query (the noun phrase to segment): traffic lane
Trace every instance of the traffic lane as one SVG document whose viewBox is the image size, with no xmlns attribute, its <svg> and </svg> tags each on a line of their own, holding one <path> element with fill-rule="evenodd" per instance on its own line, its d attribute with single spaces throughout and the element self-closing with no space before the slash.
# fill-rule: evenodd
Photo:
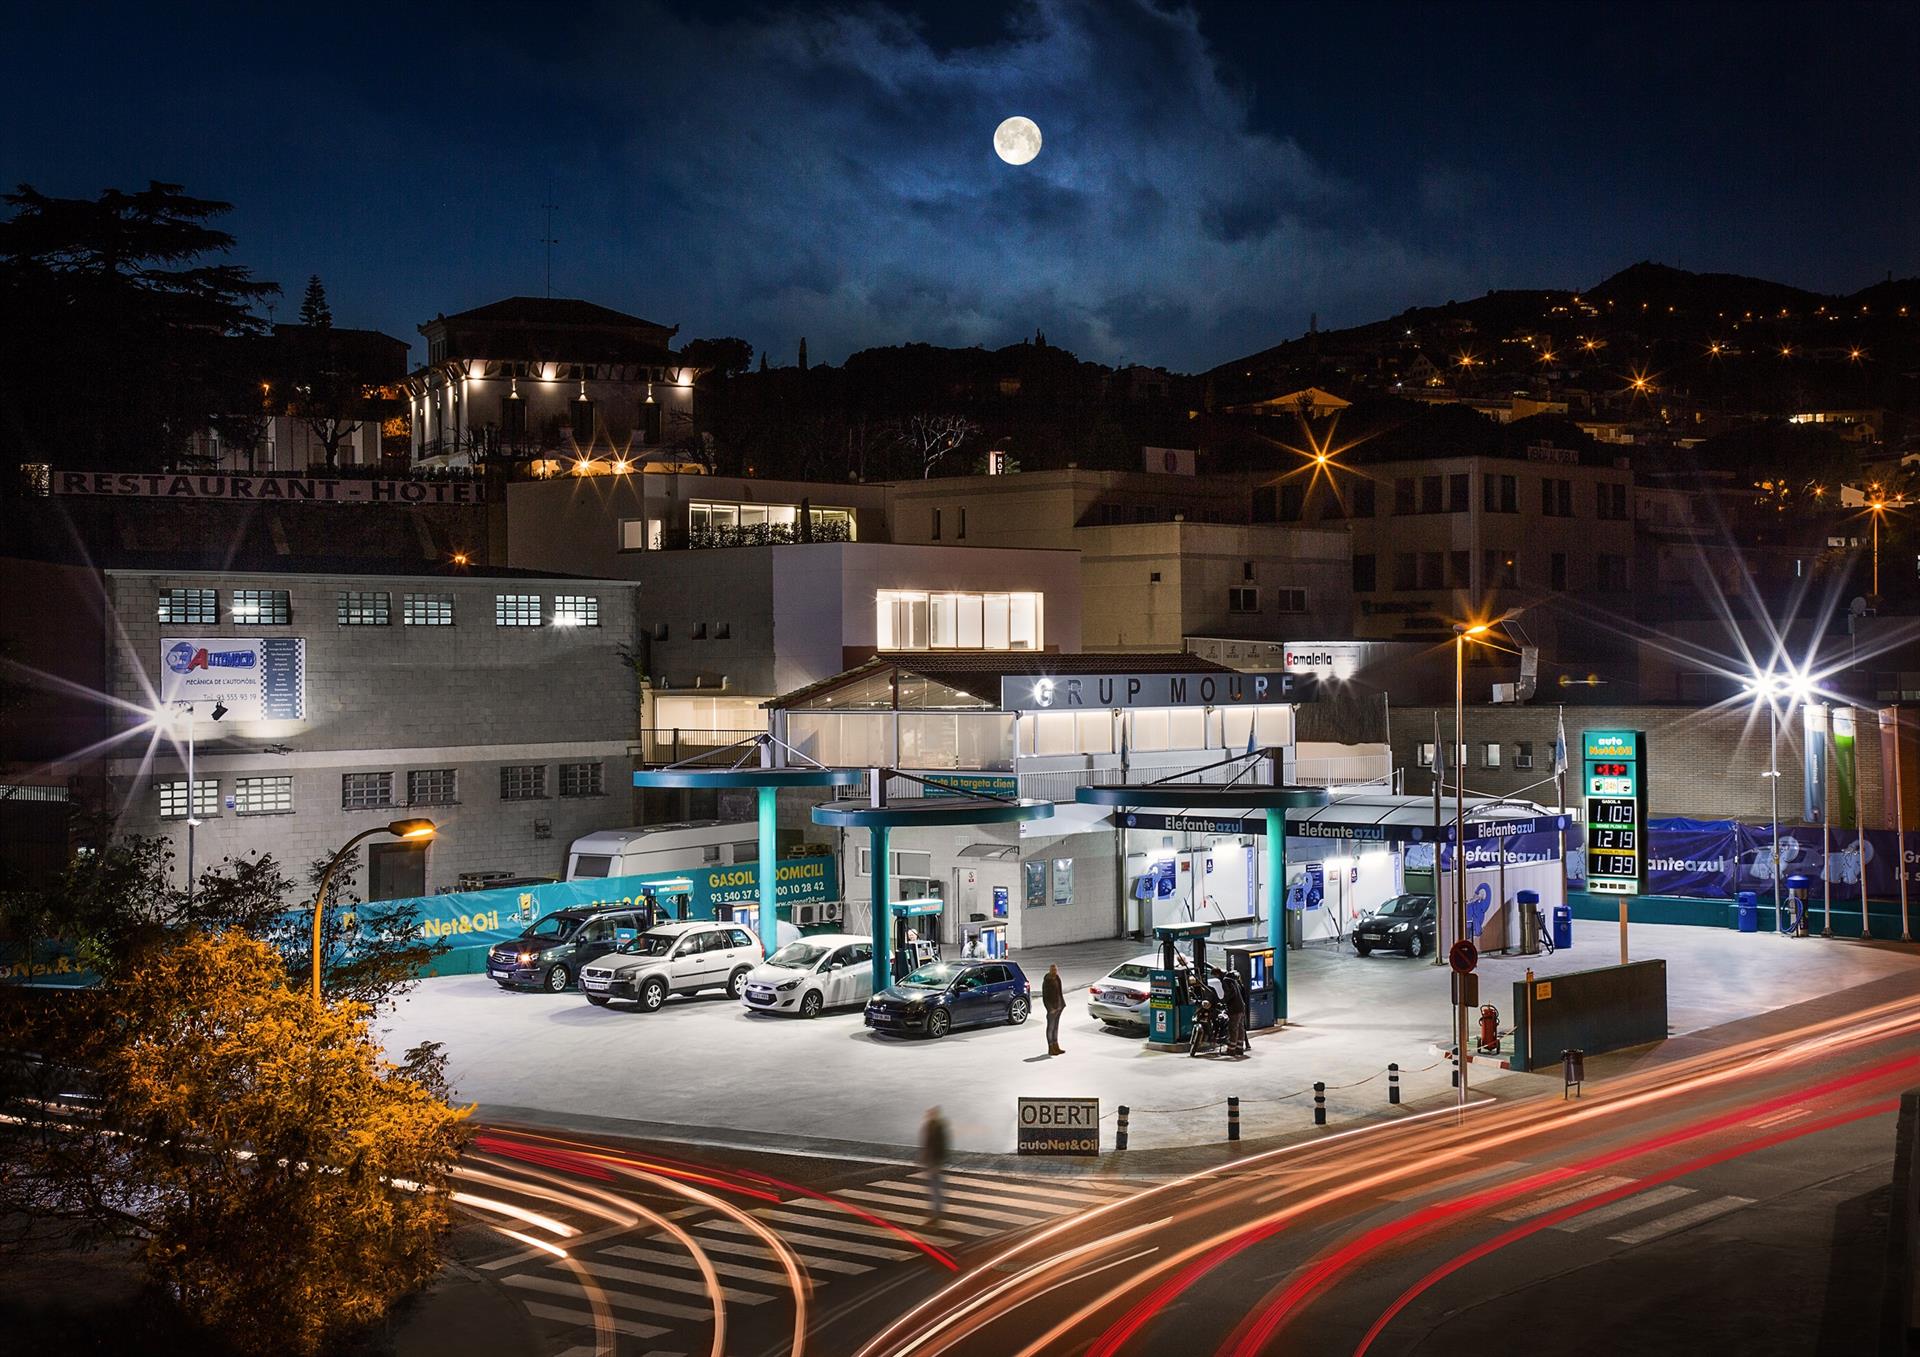
<svg viewBox="0 0 1920 1357">
<path fill-rule="evenodd" d="M 1726 1107 L 1729 1088 L 1740 1088 L 1737 1110 L 1761 1105 L 1776 1084 L 1802 1077 L 1810 1052 L 1819 1051 L 1834 1059 L 1911 1030 L 1916 1017 L 1911 998 L 1870 1008 L 1863 1016 L 1830 1018 L 1798 1028 L 1794 1039 L 1768 1037 L 1721 1053 L 1696 1056 L 1620 1080 L 1621 1095 L 1568 1104 L 1543 1099 L 1483 1118 L 1471 1130 L 1483 1139 L 1496 1134 L 1509 1147 L 1549 1126 L 1561 1134 L 1582 1126 L 1648 1125 L 1662 1098 L 1680 1098 L 1697 1118 L 1702 1107 Z M 1188 1182 L 1176 1186 L 1197 1200 L 1177 1213 L 1180 1233 L 1202 1232 L 1202 1240 L 1146 1268 L 1146 1274 L 1106 1295 L 1105 1308 L 1124 1323 L 1123 1305 L 1138 1305 L 1140 1294 L 1162 1288 L 1147 1317 L 1179 1307 L 1184 1291 L 1236 1255 L 1220 1255 L 1203 1233 L 1209 1210 L 1219 1217 L 1215 1232 L 1239 1231 L 1265 1241 L 1293 1221 L 1290 1243 L 1304 1237 L 1299 1222 L 1309 1212 L 1345 1214 L 1379 1205 L 1374 1188 L 1391 1197 L 1387 1184 L 1411 1185 L 1410 1197 L 1420 1196 L 1421 1186 L 1405 1168 L 1353 1172 L 1347 1185 L 1327 1187 L 1324 1166 L 1313 1165 L 1314 1146 L 1297 1147 L 1303 1160 L 1288 1170 L 1298 1177 L 1296 1198 L 1318 1173 L 1319 1193 L 1265 1212 L 1244 1184 Z M 1444 1132 L 1425 1127 L 1403 1149 L 1416 1164 L 1422 1155 L 1460 1157 L 1463 1147 Z M 1021 1332 L 1004 1286 L 976 1324 L 1008 1324 L 1003 1336 L 1011 1342 Z M 1027 1264 L 1024 1282 L 1036 1282 L 1047 1274 L 1044 1258 Z M 1416 1207 L 1398 1204 L 1384 1211 L 1389 1219 L 1408 1216 Z M 1290 1265 L 1286 1259 L 1267 1258 L 1268 1277 Z M 979 1298 L 956 1293 L 953 1304 L 971 1303 Z M 1050 1243 L 1062 1250 L 1078 1241 L 1063 1238 Z M 1163 1187 L 1148 1195 L 1156 1201 L 1168 1191 Z M 1253 1161 L 1274 1163 L 1275 1154 Z M 1360 1147 L 1344 1146 L 1350 1156 Z"/>
<path fill-rule="evenodd" d="M 1693 1354 L 1709 1343 L 1744 1352 L 1865 1352 L 1875 1347 L 1885 1243 L 1885 1206 L 1892 1165 L 1894 1115 L 1880 1111 L 1808 1132 L 1806 1119 L 1773 1123 L 1781 1143 L 1690 1173 L 1639 1178 L 1624 1195 L 1594 1192 L 1592 1209 L 1570 1213 L 1551 1207 L 1533 1219 L 1547 1222 L 1506 1247 L 1479 1256 L 1429 1286 L 1366 1340 L 1387 1310 L 1438 1268 L 1455 1266 L 1474 1248 L 1435 1246 L 1341 1287 L 1319 1322 L 1296 1330 L 1362 1340 L 1339 1350 L 1381 1354 L 1438 1354 L 1473 1350 L 1478 1343 L 1510 1344 L 1516 1331 L 1544 1350 L 1620 1348 Z"/>
</svg>

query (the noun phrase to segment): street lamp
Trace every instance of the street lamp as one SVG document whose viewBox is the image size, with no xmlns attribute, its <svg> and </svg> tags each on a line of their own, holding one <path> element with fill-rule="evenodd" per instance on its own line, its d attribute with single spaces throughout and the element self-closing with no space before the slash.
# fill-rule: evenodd
<svg viewBox="0 0 1920 1357">
<path fill-rule="evenodd" d="M 1453 937 L 1456 943 L 1465 939 L 1467 918 L 1465 876 L 1466 861 L 1464 829 L 1464 778 L 1467 759 L 1464 735 L 1464 647 L 1469 638 L 1481 639 L 1492 629 L 1489 622 L 1455 624 L 1455 781 L 1454 889 L 1455 901 Z M 1466 1038 L 1467 1024 L 1465 1007 L 1457 1001 L 1454 1006 L 1455 1058 L 1458 1071 L 1458 1102 L 1463 1108 L 1468 1098 Z"/>
<path fill-rule="evenodd" d="M 174 703 L 177 716 L 184 714 L 187 726 L 186 778 L 187 878 L 187 902 L 190 910 L 194 902 L 196 886 L 195 875 L 195 833 L 199 824 L 195 777 L 196 702 L 191 701 L 178 701 Z M 216 698 L 208 715 L 217 723 L 228 714 L 229 708 Z"/>
<path fill-rule="evenodd" d="M 1753 675 L 1746 685 L 1747 691 L 1766 703 L 1769 714 L 1769 769 L 1763 776 L 1770 780 L 1771 832 L 1770 852 L 1773 899 L 1777 917 L 1782 904 L 1779 843 L 1779 782 L 1781 775 L 1777 758 L 1777 743 L 1779 724 L 1779 699 L 1786 698 L 1790 712 L 1796 704 L 1805 701 L 1811 691 L 1811 681 L 1790 666 L 1785 674 L 1775 674 L 1770 668 L 1766 673 Z M 1823 806 L 1823 825 L 1826 818 Z"/>
<path fill-rule="evenodd" d="M 317 1007 L 321 1002 L 321 932 L 323 911 L 333 873 L 345 857 L 361 842 L 375 835 L 385 833 L 402 840 L 423 841 L 433 838 L 437 831 L 435 823 L 428 819 L 401 819 L 364 830 L 347 841 L 326 864 L 321 874 L 314 904 L 312 931 L 312 998 Z"/>
</svg>

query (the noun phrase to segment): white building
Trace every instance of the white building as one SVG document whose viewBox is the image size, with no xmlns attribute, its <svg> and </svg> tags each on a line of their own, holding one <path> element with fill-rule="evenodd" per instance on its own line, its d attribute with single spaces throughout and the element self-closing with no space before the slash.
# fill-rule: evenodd
<svg viewBox="0 0 1920 1357">
<path fill-rule="evenodd" d="M 668 345 L 677 330 L 577 299 L 514 297 L 451 316 L 442 315 L 418 327 L 427 344 L 427 363 L 408 377 L 413 463 L 430 467 L 471 465 L 490 455 L 519 456 L 561 464 L 632 459 L 692 437 L 692 386 L 695 374 Z"/>
</svg>

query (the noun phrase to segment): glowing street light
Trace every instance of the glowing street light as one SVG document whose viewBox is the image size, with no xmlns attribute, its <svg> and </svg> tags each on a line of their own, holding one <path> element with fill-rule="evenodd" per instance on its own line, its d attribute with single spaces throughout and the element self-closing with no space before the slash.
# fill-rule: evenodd
<svg viewBox="0 0 1920 1357">
<path fill-rule="evenodd" d="M 328 861 L 321 874 L 315 897 L 312 930 L 312 966 L 311 985 L 312 999 L 317 1008 L 321 1003 L 321 935 L 322 917 L 332 876 L 345 857 L 361 842 L 375 835 L 384 833 L 405 841 L 423 842 L 436 836 L 437 828 L 432 819 L 410 818 L 397 820 L 365 830 L 349 839 Z"/>
<path fill-rule="evenodd" d="M 1454 741 L 1455 785 L 1454 886 L 1455 902 L 1453 936 L 1456 942 L 1466 939 L 1467 913 L 1465 880 L 1466 866 L 1466 842 L 1464 834 L 1464 784 L 1466 743 L 1464 733 L 1464 651 L 1468 639 L 1481 640 L 1493 629 L 1490 622 L 1454 623 L 1456 664 Z M 1459 1076 L 1457 1101 L 1463 1109 L 1468 1100 L 1467 1018 L 1465 1008 L 1457 1002 L 1454 1006 L 1455 1060 Z"/>
</svg>

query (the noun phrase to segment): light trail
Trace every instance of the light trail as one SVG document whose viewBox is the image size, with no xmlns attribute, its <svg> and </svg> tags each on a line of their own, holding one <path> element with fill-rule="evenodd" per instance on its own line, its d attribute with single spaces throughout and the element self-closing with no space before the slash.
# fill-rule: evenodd
<svg viewBox="0 0 1920 1357">
<path fill-rule="evenodd" d="M 1853 1012 L 1802 1024 L 1787 1034 L 1763 1036 L 1624 1076 L 1610 1094 L 1569 1105 L 1546 1094 L 1495 1107 L 1489 1101 L 1472 1106 L 1477 1117 L 1439 1126 L 1427 1119 L 1454 1116 L 1450 1107 L 1268 1151 L 1226 1170 L 1206 1169 L 1115 1201 L 1018 1242 L 898 1318 L 860 1349 L 861 1357 L 940 1353 L 1030 1303 L 1034 1288 L 1053 1274 L 1061 1258 L 1042 1258 L 968 1300 L 986 1270 L 995 1270 L 1067 1236 L 1099 1217 L 1137 1206 L 1161 1194 L 1192 1190 L 1196 1200 L 1169 1219 L 1181 1224 L 1247 1204 L 1248 1196 L 1274 1197 L 1269 1185 L 1282 1174 L 1294 1178 L 1295 1202 L 1261 1217 L 1244 1229 L 1265 1229 L 1268 1238 L 1290 1221 L 1400 1181 L 1428 1187 L 1436 1163 L 1460 1162 L 1551 1128 L 1558 1133 L 1599 1126 L 1622 1115 L 1652 1113 L 1668 1102 L 1712 1093 L 1733 1083 L 1787 1075 L 1802 1062 L 1913 1033 L 1920 1024 L 1920 1000 L 1905 996 Z M 1082 1322 L 1144 1287 L 1163 1286 L 1167 1275 L 1222 1244 L 1218 1237 L 1176 1252 L 1118 1285 L 1046 1331 L 1048 1341 L 1057 1341 Z M 1351 1138 L 1394 1135 L 1397 1165 L 1366 1177 L 1356 1176 Z M 1735 1120 L 1756 1115 L 1751 1106 L 1743 1106 Z M 1317 1194 L 1312 1190 L 1338 1178 L 1341 1183 Z M 1345 1157 L 1332 1165 L 1336 1149 Z M 1778 1106 L 1779 1098 L 1758 1105 Z"/>
<path fill-rule="evenodd" d="M 1430 1272 L 1391 1304 L 1368 1330 L 1356 1347 L 1354 1357 L 1364 1357 L 1375 1340 L 1404 1308 L 1432 1286 L 1475 1261 L 1545 1229 L 1592 1210 L 1731 1159 L 1860 1120 L 1898 1111 L 1899 1100 L 1885 1100 L 1766 1136 L 1755 1138 L 1730 1148 L 1699 1157 L 1668 1170 L 1638 1178 L 1629 1183 L 1541 1215 L 1476 1246 Z"/>
</svg>

